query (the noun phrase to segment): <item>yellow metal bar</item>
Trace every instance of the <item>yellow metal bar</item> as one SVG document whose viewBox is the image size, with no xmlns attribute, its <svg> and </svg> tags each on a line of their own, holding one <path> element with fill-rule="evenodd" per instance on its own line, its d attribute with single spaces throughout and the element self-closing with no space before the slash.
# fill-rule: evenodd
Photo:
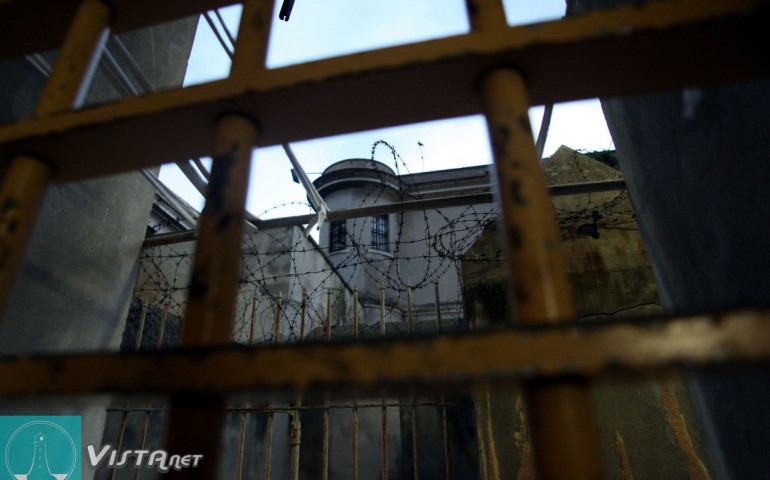
<svg viewBox="0 0 770 480">
<path fill-rule="evenodd" d="M 83 0 L 79 6 L 49 78 L 39 98 L 34 113 L 35 117 L 44 118 L 79 106 L 83 100 L 102 49 L 109 33 L 109 24 L 112 19 L 112 11 L 100 0 Z M 16 272 L 21 262 L 48 184 L 54 173 L 52 166 L 39 158 L 22 155 L 13 158 L 5 171 L 0 188 L 0 318 L 5 307 Z"/>
<path fill-rule="evenodd" d="M 268 46 L 268 41 L 272 22 L 274 2 L 270 0 L 245 0 L 243 6 L 230 75 L 232 77 L 252 76 L 265 69 Z"/>
<path fill-rule="evenodd" d="M 187 346 L 230 343 L 232 336 L 232 320 L 241 258 L 240 254 L 244 220 L 244 205 L 250 170 L 252 150 L 257 140 L 257 130 L 252 120 L 239 115 L 227 115 L 220 118 L 207 200 L 199 221 L 199 238 L 194 264 L 182 334 L 182 343 Z"/>
<path fill-rule="evenodd" d="M 228 114 L 218 120 L 211 175 L 205 207 L 199 219 L 199 234 L 182 334 L 182 346 L 206 346 L 231 343 L 234 305 L 240 268 L 245 199 L 249 175 L 252 151 L 257 139 L 257 130 L 253 121 L 240 115 Z M 172 398 L 168 434 L 169 451 L 196 451 L 203 455 L 200 468 L 191 471 L 171 472 L 173 478 L 216 478 L 225 402 L 223 395 L 182 395 L 177 392 Z"/>
<path fill-rule="evenodd" d="M 767 31 L 767 0 L 684 0 L 622 7 L 531 27 L 508 28 L 495 35 L 473 34 L 390 48 L 267 71 L 261 74 L 129 99 L 85 111 L 63 114 L 54 120 L 36 119 L 0 127 L 0 157 L 27 150 L 56 162 L 56 182 L 93 177 L 209 154 L 212 141 L 211 120 L 225 108 L 239 108 L 265 125 L 260 145 L 266 146 L 402 124 L 481 113 L 481 104 L 474 88 L 480 75 L 492 66 L 504 64 L 521 66 L 531 81 L 530 101 L 534 104 L 662 91 L 690 86 L 751 79 L 770 74 L 765 49 L 755 40 Z M 579 68 L 581 82 L 563 82 L 559 80 Z M 638 71 L 665 71 L 665 75 L 639 75 Z M 633 57 L 634 68 L 616 68 Z M 335 111 L 334 121 L 329 121 L 329 111 Z M 72 145 L 89 145 L 86 150 Z"/>
<path fill-rule="evenodd" d="M 176 391 L 215 392 L 223 393 L 235 390 L 286 388 L 305 390 L 313 387 L 356 386 L 359 391 L 380 392 L 382 386 L 398 383 L 405 386 L 466 385 L 480 380 L 506 378 L 517 379 L 558 378 L 567 375 L 593 376 L 611 371 L 630 374 L 680 366 L 733 365 L 770 360 L 770 313 L 763 311 L 739 311 L 715 316 L 703 315 L 611 325 L 579 325 L 497 330 L 460 336 L 448 335 L 435 338 L 391 339 L 368 343 L 357 342 L 249 349 L 238 346 L 217 349 L 201 348 L 181 351 L 136 353 L 129 356 L 103 353 L 0 358 L 0 395 L 76 394 L 121 391 L 172 393 Z"/>
<path fill-rule="evenodd" d="M 501 206 L 508 276 L 512 281 L 510 288 L 511 314 L 515 321 L 523 323 L 551 323 L 571 320 L 573 316 L 556 226 L 542 171 L 536 153 L 528 116 L 528 101 L 526 87 L 521 74 L 512 68 L 493 70 L 483 78 L 482 93 L 494 155 Z M 566 471 L 572 479 L 595 479 L 601 476 L 597 439 L 588 390 L 578 382 L 534 383 L 525 388 L 531 420 L 534 448 L 540 479 L 562 478 Z"/>
<path fill-rule="evenodd" d="M 470 25 L 473 32 L 493 32 L 507 27 L 504 8 L 501 0 L 466 0 L 466 6 Z"/>
</svg>

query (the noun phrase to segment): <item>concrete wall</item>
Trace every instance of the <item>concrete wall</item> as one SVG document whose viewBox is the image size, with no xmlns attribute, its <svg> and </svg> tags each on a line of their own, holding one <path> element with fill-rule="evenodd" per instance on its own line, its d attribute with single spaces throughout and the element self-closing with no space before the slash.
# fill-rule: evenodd
<svg viewBox="0 0 770 480">
<path fill-rule="evenodd" d="M 770 124 L 770 81 L 760 81 L 701 88 L 690 88 L 665 94 L 617 99 L 603 99 L 602 104 L 632 198 L 639 214 L 639 220 L 664 308 L 671 312 L 770 305 L 770 256 L 767 246 L 770 235 L 770 205 L 767 186 L 770 182 L 767 154 L 770 149 L 770 137 L 766 133 Z M 770 413 L 765 407 L 770 401 L 770 374 L 765 371 L 751 374 L 736 372 L 732 374 L 694 373 L 690 376 L 691 392 L 701 426 L 708 439 L 709 460 L 716 478 L 754 479 L 765 478 L 770 470 L 770 458 L 765 451 L 770 442 Z M 635 2 L 622 0 L 578 0 L 578 11 Z"/>
<path fill-rule="evenodd" d="M 660 311 L 652 274 L 630 202 L 625 192 L 608 192 L 554 198 L 553 202 L 575 313 L 583 322 Z M 600 439 L 604 473 L 607 478 L 644 478 L 667 479 L 709 478 L 702 461 L 704 454 L 683 383 L 673 376 L 661 382 L 597 383 L 592 388 L 593 403 Z M 504 325 L 507 318 L 507 279 L 497 257 L 501 240 L 493 224 L 465 255 L 482 261 L 464 265 L 466 297 L 469 319 L 476 328 Z M 477 418 L 491 417 L 494 427 L 493 437 L 503 478 L 534 478 L 526 414 L 517 392 L 494 393 L 487 409 L 482 398 Z M 549 185 L 620 178 L 620 172 L 565 147 L 561 147 L 544 166 Z"/>
<path fill-rule="evenodd" d="M 118 349 L 133 288 L 138 255 L 143 239 L 153 195 L 151 186 L 137 172 L 122 175 L 49 187 L 25 258 L 10 295 L 9 303 L 0 323 L 0 353 L 11 354 Z M 192 18 L 127 34 L 121 36 L 141 66 L 157 86 L 168 87 L 182 83 L 198 19 Z M 0 63 L 0 122 L 12 122 L 29 116 L 46 78 L 23 58 Z M 78 414 L 83 416 L 83 444 L 101 443 L 107 397 L 93 397 L 88 399 L 11 403 L 3 402 L 3 414 L 14 412 L 26 414 Z M 99 70 L 85 102 L 90 105 L 112 101 L 119 96 Z M 44 55 L 50 62 L 56 57 L 56 51 Z M 84 478 L 91 478 L 92 472 L 84 467 Z"/>
</svg>

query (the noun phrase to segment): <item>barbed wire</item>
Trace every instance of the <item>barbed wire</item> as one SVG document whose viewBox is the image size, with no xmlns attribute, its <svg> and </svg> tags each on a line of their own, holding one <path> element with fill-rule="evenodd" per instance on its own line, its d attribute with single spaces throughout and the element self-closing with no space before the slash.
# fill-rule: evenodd
<svg viewBox="0 0 770 480">
<path fill-rule="evenodd" d="M 353 289 L 360 286 L 359 303 L 378 307 L 379 293 L 372 285 L 381 285 L 386 289 L 385 314 L 388 319 L 388 335 L 407 333 L 405 296 L 410 285 L 413 292 L 423 291 L 423 302 L 416 309 L 435 309 L 428 289 L 436 280 L 456 285 L 456 293 L 440 302 L 440 308 L 451 310 L 459 327 L 464 326 L 462 267 L 467 262 L 484 262 L 489 265 L 501 264 L 502 256 L 500 249 L 467 257 L 466 252 L 498 216 L 497 206 L 489 204 L 423 210 L 396 214 L 395 226 L 387 244 L 387 254 L 372 255 L 365 234 L 370 222 L 368 218 L 350 219 L 348 225 L 346 250 L 332 252 L 303 235 L 300 227 L 276 228 L 245 235 L 242 243 L 241 270 L 235 318 L 234 340 L 241 343 L 272 343 L 277 309 L 280 302 L 280 343 L 299 342 L 302 328 L 310 338 L 318 337 L 324 330 L 329 308 L 331 326 L 336 336 L 352 336 Z M 176 316 L 183 317 L 189 273 L 192 268 L 194 254 L 189 244 L 145 249 L 142 253 L 135 295 L 157 305 L 163 305 Z M 375 180 L 361 190 L 357 207 L 422 198 L 418 183 L 395 148 L 383 139 L 372 144 L 370 160 Z M 626 191 L 616 193 L 588 194 L 579 202 L 555 202 L 556 221 L 564 234 L 581 222 L 603 228 L 635 228 L 634 214 Z M 395 190 L 392 176 L 376 166 L 375 155 L 382 148 L 387 150 L 396 181 Z M 359 324 L 360 337 L 379 336 L 379 322 L 365 317 Z M 306 202 L 288 202 L 266 209 L 260 216 L 288 206 L 310 207 Z M 365 285 L 348 285 L 346 279 L 357 279 Z M 587 180 L 575 157 L 574 167 Z M 302 304 L 303 292 L 308 300 Z"/>
</svg>

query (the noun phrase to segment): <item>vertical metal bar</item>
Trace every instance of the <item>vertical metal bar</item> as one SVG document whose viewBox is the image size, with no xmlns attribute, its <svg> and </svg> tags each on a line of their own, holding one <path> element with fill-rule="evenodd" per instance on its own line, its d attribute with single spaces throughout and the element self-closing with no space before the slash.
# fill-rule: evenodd
<svg viewBox="0 0 770 480">
<path fill-rule="evenodd" d="M 388 441 L 387 418 L 387 400 L 384 396 L 382 399 L 381 416 L 381 432 L 382 450 L 381 454 L 382 462 L 381 468 L 382 476 L 382 480 L 388 480 Z M 380 334 L 383 339 L 386 335 L 385 316 L 385 289 L 384 284 L 381 283 L 380 288 Z"/>
<path fill-rule="evenodd" d="M 199 220 L 199 235 L 182 334 L 182 345 L 187 346 L 200 346 L 229 343 L 232 337 L 232 324 L 240 269 L 245 200 L 252 154 L 258 135 L 257 129 L 252 119 L 236 114 L 227 114 L 218 121 L 211 176 L 206 203 Z M 198 468 L 170 472 L 171 478 L 195 478 L 206 479 L 217 478 L 219 449 L 223 420 L 224 397 L 215 394 L 183 395 L 172 395 L 168 429 L 169 435 L 168 450 L 172 452 L 197 452 L 203 456 Z"/>
<path fill-rule="evenodd" d="M 163 344 L 163 340 L 165 333 L 168 311 L 168 305 L 169 307 L 168 301 L 164 302 L 160 321 L 158 337 L 156 341 L 156 349 L 160 349 Z"/>
<path fill-rule="evenodd" d="M 358 456 L 358 441 L 359 422 L 357 400 L 357 395 L 354 391 L 353 397 L 352 420 L 352 466 L 353 480 L 358 480 L 359 473 Z M 358 340 L 359 330 L 358 307 L 358 290 L 356 287 L 353 291 L 353 329 L 354 339 Z"/>
<path fill-rule="evenodd" d="M 354 339 L 357 340 L 358 338 L 358 329 L 359 325 L 358 310 L 358 290 L 356 287 L 353 292 L 353 321 Z"/>
<path fill-rule="evenodd" d="M 379 321 L 380 329 L 380 333 L 381 337 L 386 337 L 385 310 L 385 288 L 382 283 L 379 288 L 380 298 L 380 323 Z"/>
<path fill-rule="evenodd" d="M 329 470 L 329 457 L 330 437 L 329 439 L 330 420 L 329 409 L 330 405 L 328 393 L 324 393 L 323 411 L 322 440 L 322 467 L 321 476 L 322 480 L 328 480 Z M 326 315 L 325 328 L 325 339 L 327 342 L 331 340 L 331 309 L 332 289 L 327 289 Z"/>
<path fill-rule="evenodd" d="M 411 282 L 408 282 L 407 287 L 407 313 L 408 331 L 409 335 L 412 335 L 414 331 L 413 318 L 413 305 L 412 290 L 412 286 Z"/>
<path fill-rule="evenodd" d="M 282 314 L 282 294 L 280 291 L 276 300 L 276 305 L 274 323 L 273 344 L 278 344 L 280 336 L 280 322 Z"/>
<path fill-rule="evenodd" d="M 83 0 L 77 10 L 50 76 L 38 100 L 34 114 L 38 117 L 44 117 L 80 106 L 83 100 L 109 33 L 109 25 L 113 16 L 110 8 L 99 0 Z M 12 158 L 3 176 L 0 188 L 0 319 L 5 307 L 16 272 L 24 257 L 26 246 L 33 229 L 48 184 L 53 175 L 52 167 L 40 159 L 25 155 L 21 155 Z"/>
<path fill-rule="evenodd" d="M 143 423 L 140 443 L 139 450 L 144 450 L 146 445 L 149 423 L 149 415 L 150 413 L 148 409 L 144 413 Z M 139 480 L 142 469 L 137 468 L 135 472 L 134 480 Z"/>
<path fill-rule="evenodd" d="M 269 410 L 268 414 L 267 423 L 265 447 L 266 451 L 265 464 L 265 480 L 270 480 L 271 475 L 272 455 L 272 451 L 274 431 L 274 413 L 273 411 L 274 403 L 270 402 L 268 406 Z M 273 344 L 277 345 L 279 343 L 280 327 L 280 321 L 282 313 L 282 294 L 280 291 L 276 300 L 275 311 L 275 316 L 273 340 Z"/>
<path fill-rule="evenodd" d="M 244 220 L 244 207 L 250 169 L 252 149 L 257 139 L 257 129 L 251 120 L 240 115 L 230 114 L 222 118 L 219 122 L 207 201 L 199 220 L 199 238 L 196 252 L 182 337 L 183 344 L 187 346 L 230 343 L 232 335 L 232 321 L 241 261 L 241 244 Z"/>
<path fill-rule="evenodd" d="M 332 297 L 333 293 L 330 287 L 327 291 L 326 313 L 325 330 L 325 338 L 328 342 L 331 338 L 331 327 L 332 305 Z"/>
<path fill-rule="evenodd" d="M 147 310 L 148 308 L 148 304 L 145 300 L 142 303 L 142 308 L 140 318 L 137 329 L 136 346 L 136 350 L 140 350 Z"/>
<path fill-rule="evenodd" d="M 414 480 L 419 480 L 420 475 L 419 472 L 419 460 L 418 439 L 417 418 L 416 400 L 413 392 L 411 398 L 411 419 L 412 439 L 413 461 L 413 476 Z"/>
<path fill-rule="evenodd" d="M 382 448 L 381 456 L 382 462 L 381 466 L 382 480 L 388 480 L 388 448 L 387 442 L 388 438 L 387 419 L 387 401 L 383 397 L 381 411 L 381 426 Z"/>
<path fill-rule="evenodd" d="M 303 288 L 302 296 L 301 311 L 300 335 L 300 342 L 304 342 L 305 332 L 306 313 L 307 303 L 307 292 L 305 288 Z"/>
<path fill-rule="evenodd" d="M 507 258 L 507 273 L 513 284 L 510 291 L 511 316 L 518 321 L 528 323 L 564 321 L 573 317 L 558 237 L 542 171 L 536 153 L 528 116 L 528 102 L 525 85 L 521 73 L 509 68 L 501 68 L 488 73 L 483 79 L 481 87 L 484 106 L 495 159 Z M 563 478 L 566 471 L 572 479 L 600 478 L 601 474 L 595 430 L 588 389 L 580 379 L 566 381 L 531 383 L 525 386 L 525 395 L 528 401 L 538 473 L 540 479 Z"/>
<path fill-rule="evenodd" d="M 451 452 L 449 439 L 448 418 L 444 395 L 441 396 L 442 408 L 442 419 L 443 441 L 445 460 L 445 476 L 446 480 L 450 480 L 452 478 L 451 457 Z"/>
<path fill-rule="evenodd" d="M 273 414 L 272 410 L 268 412 L 267 425 L 265 445 L 265 474 L 264 476 L 265 480 L 270 480 L 271 476 L 272 455 L 273 433 Z M 272 407 L 272 402 L 269 406 Z"/>
<path fill-rule="evenodd" d="M 291 476 L 291 480 L 299 480 L 301 440 L 301 413 L 302 399 L 299 397 L 295 403 L 296 410 L 292 416 L 291 433 L 291 468 L 290 472 Z M 307 293 L 305 288 L 303 288 L 301 305 L 300 336 L 299 341 L 304 344 L 305 332 L 305 321 L 307 297 Z"/>
<path fill-rule="evenodd" d="M 230 72 L 231 77 L 254 75 L 261 70 L 265 69 L 269 37 L 273 16 L 273 2 L 269 0 L 245 0 L 243 4 L 243 8 L 236 41 L 233 61 Z"/>
<path fill-rule="evenodd" d="M 116 451 L 121 451 L 124 437 L 126 424 L 127 420 L 128 411 L 127 409 L 122 412 L 121 421 L 119 426 L 117 439 L 115 447 Z M 117 468 L 112 468 L 112 471 L 110 473 L 110 480 L 114 480 L 117 472 Z"/>
<path fill-rule="evenodd" d="M 236 472 L 236 480 L 242 480 L 243 476 L 243 466 L 245 450 L 245 439 L 247 424 L 247 412 L 241 412 L 240 415 L 239 438 L 239 442 L 237 455 Z"/>
<path fill-rule="evenodd" d="M 301 424 L 299 406 L 300 406 L 298 402 L 298 409 L 293 412 L 292 417 L 290 436 L 291 453 L 290 480 L 299 480 L 299 465 L 300 467 L 299 459 L 301 440 Z"/>
<path fill-rule="evenodd" d="M 502 29 L 507 27 L 506 19 L 503 4 L 501 0 L 466 0 L 466 6 L 472 32 L 487 32 Z"/>
<path fill-rule="evenodd" d="M 250 347 L 253 346 L 254 342 L 255 327 L 256 321 L 257 306 L 258 294 L 255 286 L 255 289 L 252 300 L 252 305 L 250 317 L 250 323 L 248 344 Z"/>
<path fill-rule="evenodd" d="M 434 279 L 434 288 L 435 306 L 436 322 L 437 332 L 441 333 L 443 329 L 442 326 L 441 313 L 440 304 L 439 283 L 438 279 Z"/>
<path fill-rule="evenodd" d="M 488 385 L 485 386 L 484 399 L 486 415 L 485 417 L 486 437 L 486 443 L 488 446 L 488 458 L 489 464 L 488 469 L 490 480 L 500 480 L 500 472 L 494 435 L 491 401 L 491 393 Z"/>
</svg>

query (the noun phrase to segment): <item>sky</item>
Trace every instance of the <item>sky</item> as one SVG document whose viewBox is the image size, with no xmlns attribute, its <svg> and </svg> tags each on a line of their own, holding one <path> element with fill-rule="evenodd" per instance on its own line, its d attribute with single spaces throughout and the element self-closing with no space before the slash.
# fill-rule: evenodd
<svg viewBox="0 0 770 480">
<path fill-rule="evenodd" d="M 469 28 L 463 0 L 296 0 L 289 22 L 274 19 L 268 49 L 267 67 L 272 69 L 362 51 L 464 34 Z M 476 165 L 490 164 L 492 160 L 484 119 L 479 115 L 417 124 L 298 142 L 290 145 L 311 179 L 315 179 L 329 165 L 348 158 L 370 158 L 372 145 L 382 139 L 395 148 L 404 163 L 399 165 L 400 171 L 417 172 Z M 263 218 L 273 218 L 310 212 L 302 186 L 292 182 L 289 162 L 281 146 L 257 149 L 253 160 L 247 210 Z M 597 99 L 555 105 L 545 149 L 546 157 L 563 144 L 575 149 L 602 150 L 614 148 Z M 227 77 L 231 62 L 205 20 L 201 17 L 188 66 L 185 87 Z M 560 19 L 564 14 L 565 0 L 504 0 L 508 24 L 516 25 Z M 202 209 L 203 199 L 173 164 L 162 168 L 160 178 L 195 208 Z M 241 6 L 233 6 L 219 10 L 230 31 L 236 35 Z M 530 118 L 536 136 L 539 129 L 544 108 L 536 106 L 530 109 Z M 375 159 L 394 167 L 390 149 L 379 147 L 375 153 Z M 282 0 L 276 0 L 277 13 Z"/>
</svg>

